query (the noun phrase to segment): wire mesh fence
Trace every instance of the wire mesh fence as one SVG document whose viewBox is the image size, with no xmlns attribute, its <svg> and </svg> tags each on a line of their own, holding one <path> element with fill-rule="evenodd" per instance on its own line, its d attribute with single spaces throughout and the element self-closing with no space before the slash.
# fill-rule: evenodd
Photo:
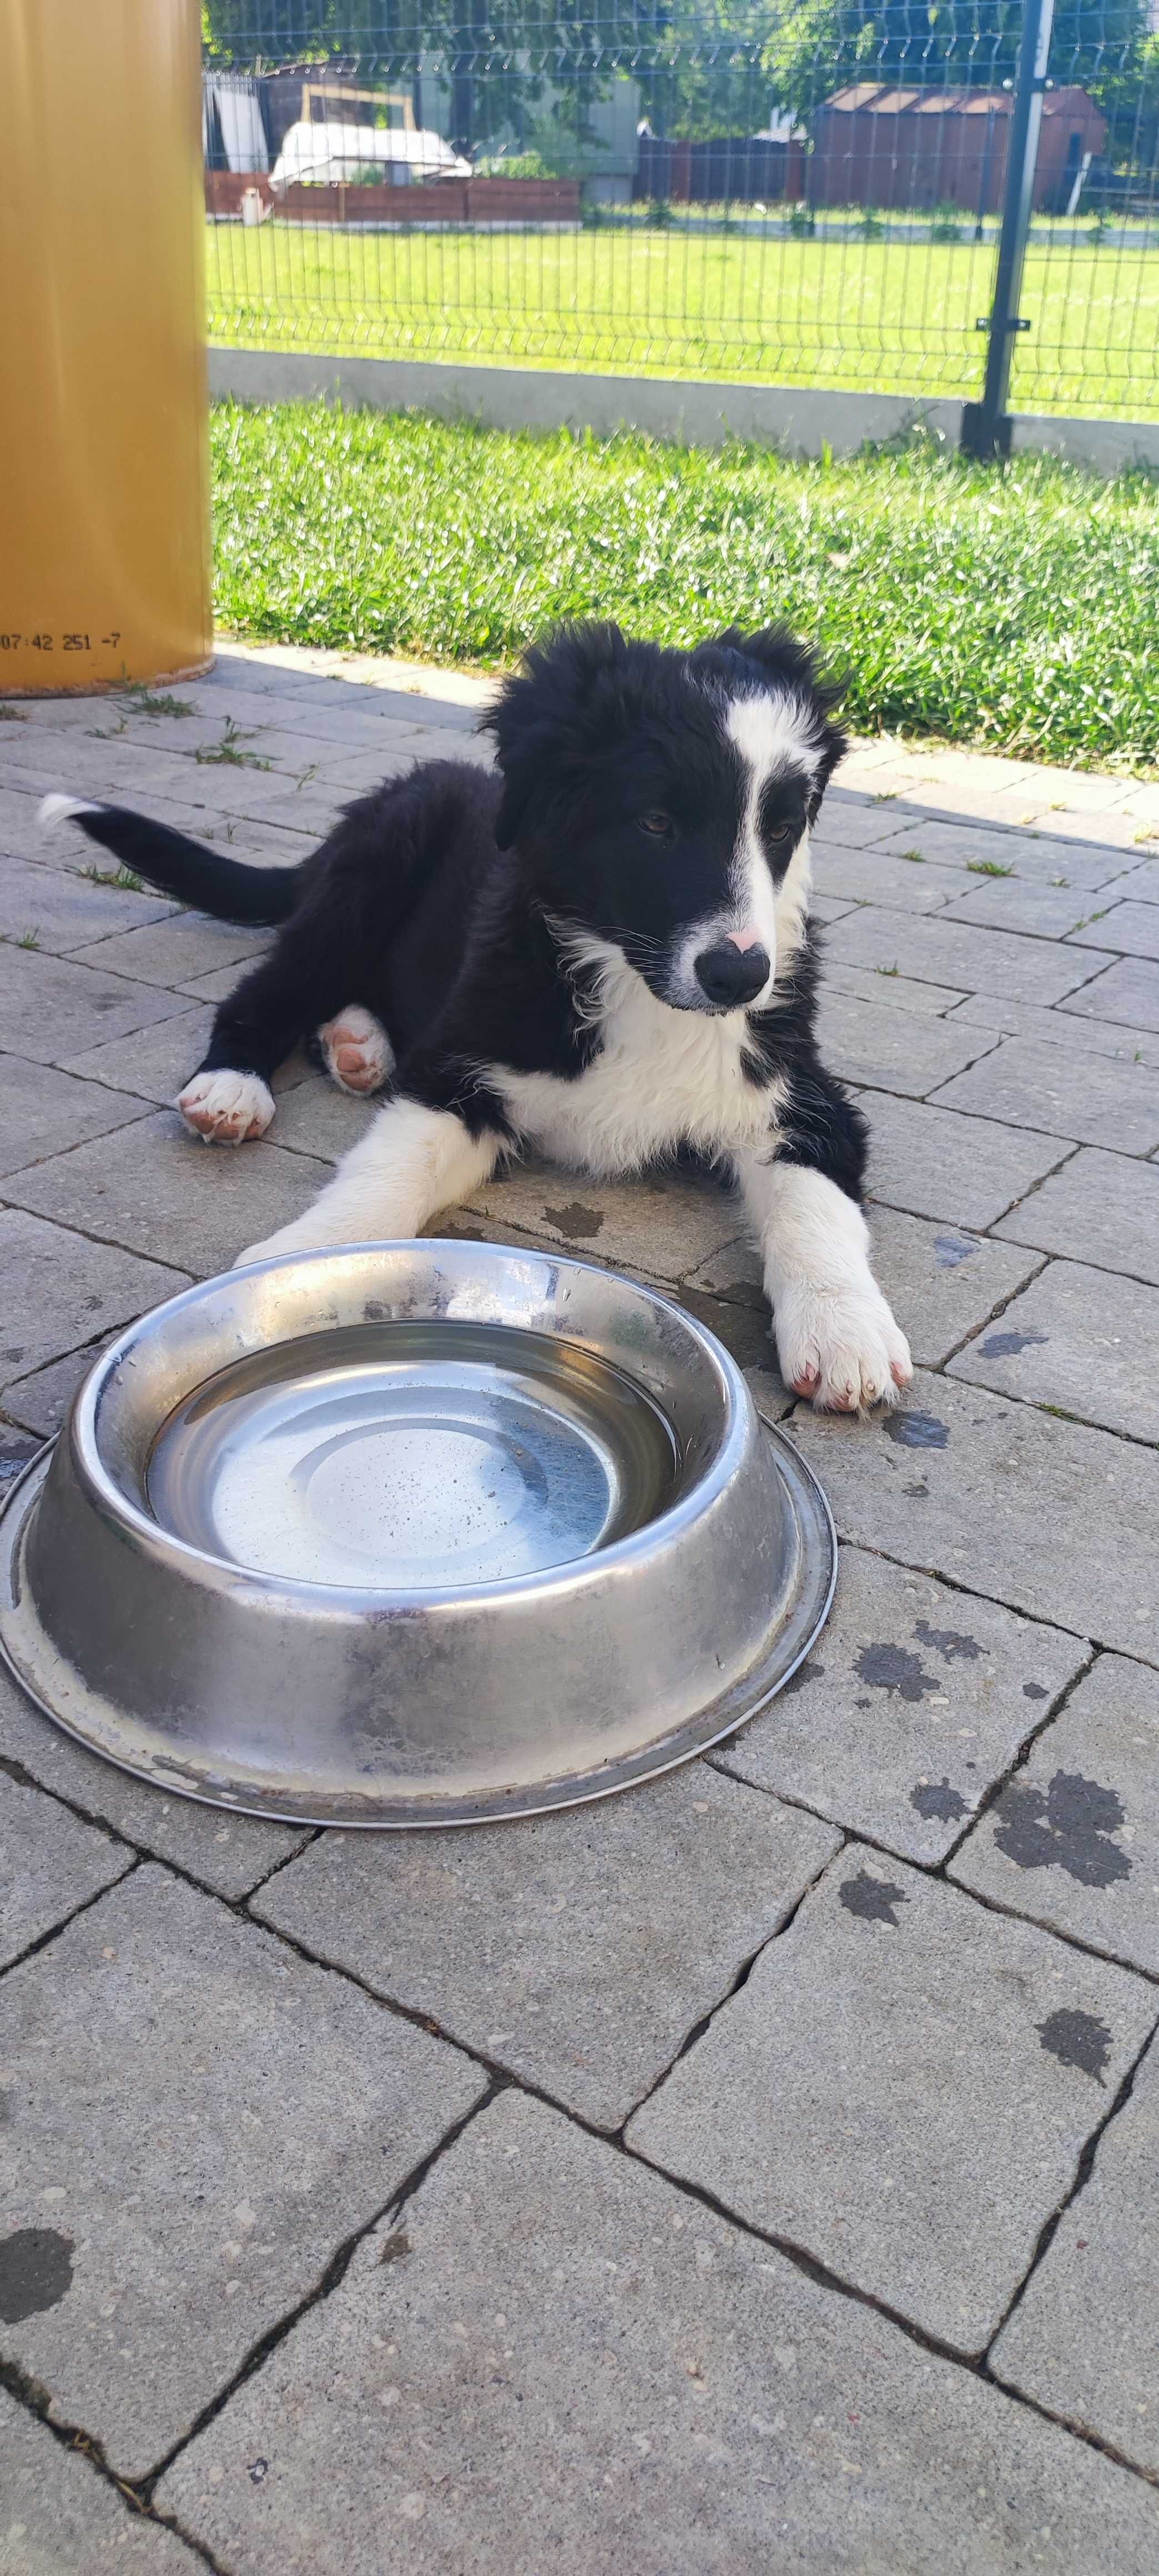
<svg viewBox="0 0 1159 2576">
<path fill-rule="evenodd" d="M 981 390 L 1026 8 L 999 0 L 502 0 L 205 0 L 205 140 L 210 335 L 235 344 L 637 372 L 972 398 Z M 1057 0 L 1041 103 L 1010 396 L 1014 409 L 1159 418 L 1159 0 Z"/>
</svg>

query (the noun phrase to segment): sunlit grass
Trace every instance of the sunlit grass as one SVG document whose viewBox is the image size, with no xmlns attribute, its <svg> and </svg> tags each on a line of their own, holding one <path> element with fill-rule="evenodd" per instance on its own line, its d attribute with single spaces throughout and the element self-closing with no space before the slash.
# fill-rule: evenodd
<svg viewBox="0 0 1159 2576">
<path fill-rule="evenodd" d="M 225 625 L 256 638 L 490 665 L 510 659 L 553 619 L 598 613 L 663 641 L 685 645 L 729 623 L 790 619 L 849 673 L 849 711 L 858 728 L 924 732 L 1063 763 L 1145 767 L 1159 757 L 1159 479 L 1138 473 L 1107 481 L 1029 454 L 1005 468 L 974 467 L 925 439 L 842 462 L 796 463 L 752 446 L 712 454 L 643 440 L 497 433 L 411 415 L 338 412 L 319 404 L 254 408 L 218 404 L 213 416 L 218 612 Z"/>
</svg>

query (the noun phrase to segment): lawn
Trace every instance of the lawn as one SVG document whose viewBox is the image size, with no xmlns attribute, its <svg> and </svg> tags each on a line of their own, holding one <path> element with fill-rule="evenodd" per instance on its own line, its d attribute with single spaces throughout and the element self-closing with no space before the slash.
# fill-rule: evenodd
<svg viewBox="0 0 1159 2576">
<path fill-rule="evenodd" d="M 491 666 L 510 659 L 554 618 L 602 613 L 663 641 L 685 645 L 732 621 L 792 620 L 849 673 L 849 711 L 857 727 L 926 733 L 1063 763 L 1147 769 L 1159 755 L 1159 479 L 1138 473 L 1106 481 L 1031 455 L 998 470 L 972 466 L 922 437 L 845 462 L 794 463 L 755 446 L 711 454 L 630 437 L 509 434 L 410 415 L 219 404 L 213 419 L 218 614 L 225 626 L 250 637 Z"/>
<path fill-rule="evenodd" d="M 210 331 L 216 341 L 401 356 L 535 362 L 580 369 L 609 368 L 953 396 L 979 391 L 985 343 L 975 326 L 992 301 L 993 245 L 779 237 L 708 229 L 653 231 L 638 223 L 591 232 L 349 231 L 276 222 L 256 231 L 219 223 L 207 226 Z M 1034 327 L 1016 343 L 1015 406 L 1152 418 L 1159 412 L 1159 248 L 1066 246 L 1062 240 L 1029 253 L 1021 308 Z"/>
</svg>

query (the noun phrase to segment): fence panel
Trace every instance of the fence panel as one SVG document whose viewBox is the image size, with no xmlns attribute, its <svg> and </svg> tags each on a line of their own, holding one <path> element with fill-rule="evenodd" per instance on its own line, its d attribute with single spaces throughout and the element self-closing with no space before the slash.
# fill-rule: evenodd
<svg viewBox="0 0 1159 2576">
<path fill-rule="evenodd" d="M 924 395 L 977 396 L 982 380 L 1022 10 L 1008 0 L 885 0 L 495 0 L 225 0 L 206 0 L 206 182 L 210 334 L 236 344 L 650 373 Z M 1011 399 L 1017 408 L 1159 418 L 1159 0 L 1058 0 L 1043 118 Z"/>
</svg>

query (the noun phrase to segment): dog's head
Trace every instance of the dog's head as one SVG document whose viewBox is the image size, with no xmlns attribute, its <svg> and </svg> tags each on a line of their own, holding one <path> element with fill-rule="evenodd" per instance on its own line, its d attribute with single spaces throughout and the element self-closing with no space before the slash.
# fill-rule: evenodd
<svg viewBox="0 0 1159 2576">
<path fill-rule="evenodd" d="M 689 653 L 626 639 L 616 625 L 594 623 L 564 628 L 529 652 L 484 722 L 495 738 L 504 787 L 496 828 L 500 847 L 516 849 L 546 910 L 564 924 L 579 956 L 619 951 L 663 1003 L 708 1014 L 761 1007 L 773 992 L 779 929 L 799 917 L 792 866 L 847 740 L 833 713 L 839 691 L 820 677 L 810 651 L 779 627 L 746 637 L 736 628 Z"/>
</svg>

